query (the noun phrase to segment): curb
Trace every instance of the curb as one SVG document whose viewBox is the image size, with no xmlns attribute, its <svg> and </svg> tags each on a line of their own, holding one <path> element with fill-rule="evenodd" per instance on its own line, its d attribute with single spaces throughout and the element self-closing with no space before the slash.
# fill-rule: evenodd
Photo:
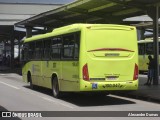
<svg viewBox="0 0 160 120">
<path fill-rule="evenodd" d="M 125 97 L 131 98 L 139 100 L 148 101 L 149 102 L 160 103 L 160 98 L 148 95 L 143 94 L 129 93 L 115 93 L 114 95 Z"/>
</svg>

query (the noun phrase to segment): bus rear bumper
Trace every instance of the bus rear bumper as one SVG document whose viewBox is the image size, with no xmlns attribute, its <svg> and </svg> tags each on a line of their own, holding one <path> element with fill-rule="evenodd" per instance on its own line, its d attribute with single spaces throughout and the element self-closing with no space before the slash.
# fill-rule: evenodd
<svg viewBox="0 0 160 120">
<path fill-rule="evenodd" d="M 85 81 L 81 82 L 80 87 L 80 91 L 117 91 L 121 90 L 119 91 L 124 90 L 138 90 L 138 80 L 133 80 L 135 81 L 131 80 L 133 81 L 114 82 L 116 81 L 112 82 L 97 82 Z"/>
</svg>

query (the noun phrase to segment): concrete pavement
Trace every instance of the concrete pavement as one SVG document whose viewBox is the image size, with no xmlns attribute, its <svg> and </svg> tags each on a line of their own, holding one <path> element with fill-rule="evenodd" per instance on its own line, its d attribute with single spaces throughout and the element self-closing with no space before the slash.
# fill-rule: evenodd
<svg viewBox="0 0 160 120">
<path fill-rule="evenodd" d="M 134 98 L 144 100 L 156 102 L 159 102 L 160 104 L 160 85 L 149 85 L 151 86 L 147 85 L 143 85 L 147 82 L 147 75 L 139 75 L 139 89 L 137 91 L 129 92 L 125 93 L 127 92 L 123 92 L 117 93 L 117 95 L 121 95 L 122 96 Z M 160 84 L 160 79 L 159 82 Z"/>
</svg>

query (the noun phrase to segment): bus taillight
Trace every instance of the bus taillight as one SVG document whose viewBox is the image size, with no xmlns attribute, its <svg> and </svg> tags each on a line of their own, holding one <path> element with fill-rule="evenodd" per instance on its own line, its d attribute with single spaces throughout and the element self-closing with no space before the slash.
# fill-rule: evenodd
<svg viewBox="0 0 160 120">
<path fill-rule="evenodd" d="M 86 63 L 83 67 L 83 79 L 87 81 L 89 81 L 89 76 L 88 69 L 88 65 Z"/>
<path fill-rule="evenodd" d="M 135 63 L 134 72 L 133 80 L 137 80 L 138 78 L 138 65 L 136 64 Z"/>
</svg>

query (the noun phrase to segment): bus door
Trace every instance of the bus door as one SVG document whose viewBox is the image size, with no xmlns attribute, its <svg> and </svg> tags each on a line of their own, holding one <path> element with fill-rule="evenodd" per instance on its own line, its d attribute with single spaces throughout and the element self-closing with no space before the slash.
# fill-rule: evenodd
<svg viewBox="0 0 160 120">
<path fill-rule="evenodd" d="M 41 60 L 42 54 L 41 54 L 43 43 L 42 45 L 42 41 L 36 41 L 35 43 L 35 47 L 33 57 L 34 59 L 32 63 L 34 63 L 32 65 L 33 77 L 34 75 L 33 80 L 33 84 L 40 85 L 41 84 L 42 76 L 41 78 L 42 74 L 42 70 L 41 67 L 42 69 L 42 64 Z"/>
<path fill-rule="evenodd" d="M 29 68 L 29 64 L 27 64 L 27 61 L 28 63 L 30 58 L 28 53 L 29 51 L 29 43 L 24 43 L 26 44 L 23 44 L 20 56 L 20 60 L 22 67 L 22 73 L 23 79 L 26 83 L 28 81 L 27 78 L 28 69 L 26 68 Z M 31 70 L 30 69 L 30 71 L 31 71 Z"/>
<path fill-rule="evenodd" d="M 79 56 L 79 33 L 74 33 L 70 34 L 63 36 L 63 45 L 62 49 L 63 47 L 62 58 L 62 78 L 61 87 L 63 90 L 72 91 L 74 90 L 75 91 L 79 89 L 79 72 L 78 74 L 79 64 L 78 58 Z"/>
<path fill-rule="evenodd" d="M 50 58 L 51 44 L 51 40 L 50 39 L 46 39 L 44 40 L 43 41 L 43 49 L 44 47 L 43 52 L 42 66 L 41 70 L 42 68 L 42 77 L 41 84 L 40 85 L 45 87 L 49 87 L 50 88 L 49 80 L 50 82 L 51 80 L 50 76 L 51 76 L 50 70 L 49 66 L 50 68 Z"/>
<path fill-rule="evenodd" d="M 61 50 L 62 46 L 62 37 L 60 36 L 56 36 L 52 38 L 52 42 L 50 43 L 52 43 L 51 48 L 51 56 L 50 69 L 52 73 L 52 74 L 56 74 L 58 79 L 58 81 L 60 81 L 62 76 L 61 61 L 61 54 L 62 48 Z"/>
</svg>

